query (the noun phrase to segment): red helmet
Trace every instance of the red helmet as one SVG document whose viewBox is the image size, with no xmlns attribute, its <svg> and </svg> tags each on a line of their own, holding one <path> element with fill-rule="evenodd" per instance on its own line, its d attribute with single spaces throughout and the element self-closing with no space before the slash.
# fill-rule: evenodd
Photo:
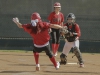
<svg viewBox="0 0 100 75">
<path fill-rule="evenodd" d="M 35 19 L 41 20 L 40 14 L 36 12 L 31 15 L 31 20 L 37 20 Z"/>
<path fill-rule="evenodd" d="M 31 17 L 31 22 L 32 26 L 37 26 L 37 22 L 38 23 L 42 21 L 40 16 L 39 13 L 36 12 L 32 14 Z"/>
<path fill-rule="evenodd" d="M 57 1 L 54 5 L 54 7 L 61 7 L 61 4 L 58 2 Z"/>
</svg>

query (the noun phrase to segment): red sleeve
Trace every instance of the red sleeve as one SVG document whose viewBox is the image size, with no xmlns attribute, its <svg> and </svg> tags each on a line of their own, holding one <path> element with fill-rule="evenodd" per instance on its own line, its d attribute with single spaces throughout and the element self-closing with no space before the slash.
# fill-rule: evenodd
<svg viewBox="0 0 100 75">
<path fill-rule="evenodd" d="M 44 27 L 45 28 L 50 28 L 50 23 L 46 22 L 43 23 Z"/>
<path fill-rule="evenodd" d="M 48 20 L 51 21 L 52 19 L 52 13 L 50 13 L 49 17 L 48 15 Z"/>
<path fill-rule="evenodd" d="M 76 24 L 75 29 L 76 33 L 78 33 L 77 37 L 78 36 L 79 38 L 81 36 L 81 32 L 78 24 Z"/>
<path fill-rule="evenodd" d="M 31 24 L 23 24 L 22 26 L 25 31 L 29 33 L 32 31 L 32 27 Z"/>
<path fill-rule="evenodd" d="M 61 14 L 61 22 L 64 22 L 64 16 L 65 15 Z"/>
</svg>

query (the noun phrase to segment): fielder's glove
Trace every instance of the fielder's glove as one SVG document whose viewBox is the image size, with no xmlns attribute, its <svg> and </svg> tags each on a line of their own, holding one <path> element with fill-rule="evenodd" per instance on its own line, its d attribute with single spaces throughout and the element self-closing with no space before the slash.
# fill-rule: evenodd
<svg viewBox="0 0 100 75">
<path fill-rule="evenodd" d="M 76 35 L 73 35 L 73 33 L 69 31 L 67 34 L 63 35 L 64 39 L 67 39 L 68 42 L 74 42 L 76 37 Z"/>
<path fill-rule="evenodd" d="M 67 26 L 65 26 L 61 29 L 60 30 L 60 34 L 63 35 L 67 34 L 69 31 L 67 30 Z"/>
<path fill-rule="evenodd" d="M 67 39 L 68 42 L 74 42 L 76 38 L 77 35 L 73 35 L 73 34 L 74 33 L 70 32 L 64 35 L 65 39 Z"/>
</svg>

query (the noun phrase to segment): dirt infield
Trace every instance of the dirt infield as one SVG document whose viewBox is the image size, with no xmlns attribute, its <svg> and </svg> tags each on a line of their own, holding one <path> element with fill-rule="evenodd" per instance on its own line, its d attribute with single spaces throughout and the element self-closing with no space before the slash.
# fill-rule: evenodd
<svg viewBox="0 0 100 75">
<path fill-rule="evenodd" d="M 33 51 L 27 52 L 1 52 L 0 50 L 0 75 L 100 75 L 100 58 L 99 60 L 100 54 L 82 53 L 85 63 L 85 67 L 83 68 L 79 68 L 79 65 L 77 64 L 73 64 L 61 65 L 59 69 L 57 70 L 55 69 L 53 65 L 48 58 L 49 57 L 46 57 L 45 53 L 41 53 L 40 56 L 40 61 L 39 61 L 41 66 L 41 70 L 37 72 L 36 70 L 35 72 L 35 65 L 34 58 L 32 52 Z M 72 58 L 73 54 L 71 52 L 68 57 L 68 63 L 77 63 L 77 61 L 76 57 Z M 59 58 L 60 53 L 58 53 L 58 56 L 56 58 L 57 61 L 61 60 Z"/>
</svg>

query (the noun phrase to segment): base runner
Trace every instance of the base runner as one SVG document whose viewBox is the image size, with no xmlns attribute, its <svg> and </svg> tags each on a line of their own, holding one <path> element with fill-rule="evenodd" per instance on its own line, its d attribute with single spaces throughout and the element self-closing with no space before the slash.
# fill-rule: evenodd
<svg viewBox="0 0 100 75">
<path fill-rule="evenodd" d="M 50 28 L 57 28 L 55 29 L 63 28 L 59 25 L 51 24 L 46 22 L 42 22 L 41 18 L 39 14 L 40 13 L 33 13 L 31 17 L 31 23 L 29 24 L 21 24 L 18 19 L 19 18 L 13 18 L 14 23 L 17 24 L 18 27 L 21 28 L 22 28 L 32 36 L 34 45 L 33 53 L 34 55 L 36 66 L 36 71 L 39 71 L 40 70 L 39 57 L 39 53 L 42 53 L 40 52 L 45 51 L 46 54 L 49 58 L 53 64 L 56 69 L 58 69 L 60 64 L 58 63 L 60 62 L 56 62 L 56 61 L 50 50 L 49 39 L 50 41 L 50 36 L 48 30 Z"/>
</svg>

